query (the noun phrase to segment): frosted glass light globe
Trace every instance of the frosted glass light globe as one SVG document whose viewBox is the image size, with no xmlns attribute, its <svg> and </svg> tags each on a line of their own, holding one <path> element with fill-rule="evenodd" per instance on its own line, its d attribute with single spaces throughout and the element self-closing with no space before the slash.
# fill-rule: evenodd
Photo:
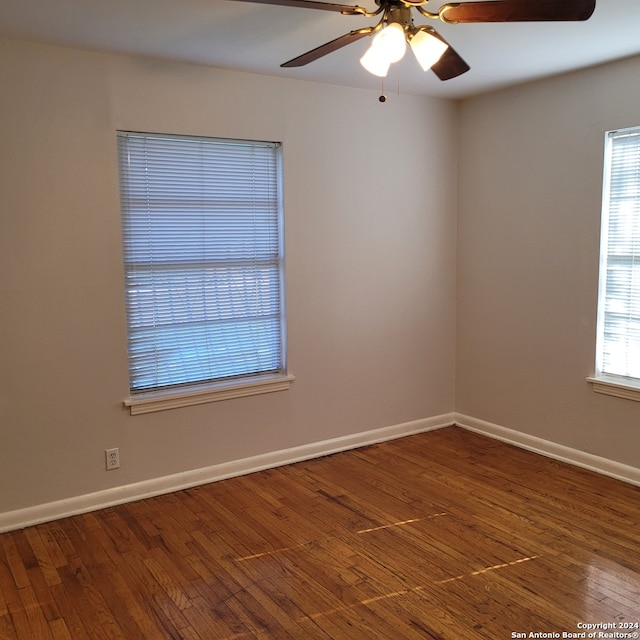
<svg viewBox="0 0 640 640">
<path fill-rule="evenodd" d="M 385 59 L 391 64 L 398 61 L 404 56 L 406 49 L 406 41 L 404 29 L 399 23 L 394 22 L 389 24 L 378 33 L 374 38 L 372 46 L 384 52 Z"/>
<path fill-rule="evenodd" d="M 390 62 L 386 58 L 383 51 L 380 50 L 372 44 L 360 59 L 361 65 L 370 73 L 379 77 L 386 77 L 390 66 Z"/>
</svg>

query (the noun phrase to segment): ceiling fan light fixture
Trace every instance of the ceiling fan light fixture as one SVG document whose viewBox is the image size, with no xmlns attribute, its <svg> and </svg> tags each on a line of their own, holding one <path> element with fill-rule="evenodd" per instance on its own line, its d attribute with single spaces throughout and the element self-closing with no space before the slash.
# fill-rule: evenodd
<svg viewBox="0 0 640 640">
<path fill-rule="evenodd" d="M 447 44 L 424 29 L 420 29 L 410 37 L 409 43 L 414 54 L 418 62 L 424 71 L 428 71 L 436 62 L 438 62 L 448 47 Z"/>
<path fill-rule="evenodd" d="M 360 60 L 361 65 L 370 73 L 379 77 L 386 77 L 391 63 L 390 63 L 382 50 L 377 47 L 372 43 Z"/>
<path fill-rule="evenodd" d="M 404 56 L 406 49 L 406 39 L 404 27 L 400 24 L 396 22 L 391 22 L 379 31 L 374 37 L 370 46 L 360 60 L 361 65 L 370 73 L 379 77 L 386 77 L 391 64 L 398 61 Z"/>
<path fill-rule="evenodd" d="M 380 49 L 390 64 L 398 61 L 404 56 L 406 49 L 406 40 L 404 27 L 400 24 L 396 22 L 391 22 L 378 33 L 373 38 L 372 46 Z"/>
</svg>

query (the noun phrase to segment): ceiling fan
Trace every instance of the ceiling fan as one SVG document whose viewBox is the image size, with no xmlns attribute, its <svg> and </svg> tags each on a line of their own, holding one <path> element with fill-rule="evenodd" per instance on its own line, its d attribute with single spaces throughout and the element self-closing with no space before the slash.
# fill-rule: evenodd
<svg viewBox="0 0 640 640">
<path fill-rule="evenodd" d="M 310 0 L 240 0 L 238 1 L 339 12 L 344 15 L 360 15 L 367 18 L 381 16 L 377 24 L 354 30 L 286 62 L 281 67 L 296 67 L 303 66 L 364 37 L 374 36 L 371 46 L 359 61 L 370 73 L 382 77 L 386 76 L 390 65 L 403 57 L 408 42 L 422 68 L 426 71 L 430 68 L 440 80 L 444 81 L 457 77 L 471 68 L 434 28 L 428 25 L 415 25 L 412 16 L 413 8 L 424 17 L 448 24 L 502 22 L 585 21 L 593 14 L 596 0 L 476 0 L 443 4 L 437 11 L 432 12 L 425 8 L 430 0 L 376 0 L 377 10 L 369 11 L 363 7 Z"/>
</svg>

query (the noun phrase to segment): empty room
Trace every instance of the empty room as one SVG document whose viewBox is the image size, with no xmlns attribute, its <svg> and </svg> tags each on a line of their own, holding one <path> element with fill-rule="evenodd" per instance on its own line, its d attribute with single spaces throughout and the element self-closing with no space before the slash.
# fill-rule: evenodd
<svg viewBox="0 0 640 640">
<path fill-rule="evenodd" d="M 0 640 L 122 640 L 358 639 L 499 640 L 510 638 L 637 638 L 640 633 L 640 290 L 640 6 L 630 0 L 485 0 L 451 4 L 405 0 L 342 4 L 293 0 L 24 0 L 0 5 Z"/>
</svg>

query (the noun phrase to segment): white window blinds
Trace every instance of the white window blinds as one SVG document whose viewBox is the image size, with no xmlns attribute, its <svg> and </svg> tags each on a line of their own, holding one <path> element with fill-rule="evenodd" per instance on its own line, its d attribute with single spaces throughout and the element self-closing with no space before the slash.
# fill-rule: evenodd
<svg viewBox="0 0 640 640">
<path fill-rule="evenodd" d="M 270 143 L 118 132 L 130 378 L 131 393 L 137 393 L 197 383 L 284 372 L 283 262 L 281 229 L 280 144 Z"/>
<path fill-rule="evenodd" d="M 598 373 L 640 379 L 640 128 L 608 132 L 605 145 L 605 171 L 604 180 L 598 334 L 598 361 L 596 367 Z"/>
</svg>

